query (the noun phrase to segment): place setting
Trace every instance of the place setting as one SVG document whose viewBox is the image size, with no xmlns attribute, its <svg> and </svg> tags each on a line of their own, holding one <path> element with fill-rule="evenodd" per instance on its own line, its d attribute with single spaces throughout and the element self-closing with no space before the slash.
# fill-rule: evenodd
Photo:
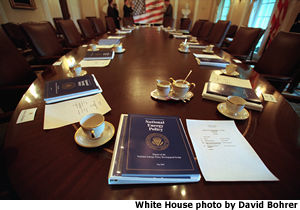
<svg viewBox="0 0 300 210">
<path fill-rule="evenodd" d="M 245 120 L 249 118 L 249 112 L 244 108 L 246 103 L 246 100 L 238 96 L 228 96 L 225 102 L 218 104 L 217 109 L 221 114 L 229 118 L 237 120 Z"/>
<path fill-rule="evenodd" d="M 212 45 L 208 45 L 205 47 L 206 48 L 202 50 L 203 53 L 210 54 L 214 54 L 213 47 L 214 49 L 214 45 L 210 44 Z"/>
<path fill-rule="evenodd" d="M 235 64 L 230 64 L 228 65 L 227 65 L 225 69 L 221 70 L 221 73 L 227 76 L 231 76 L 235 77 L 239 76 L 239 72 L 237 72 L 237 65 Z"/>
<path fill-rule="evenodd" d="M 83 117 L 79 122 L 81 127 L 77 130 L 74 136 L 75 142 L 80 146 L 87 148 L 91 148 L 98 147 L 106 143 L 111 140 L 114 135 L 115 131 L 115 130 L 114 126 L 110 123 L 106 121 L 104 116 L 98 113 L 92 113 Z"/>
<path fill-rule="evenodd" d="M 180 44 L 178 50 L 179 52 L 184 53 L 190 53 L 189 46 L 188 42 L 187 44 L 187 39 L 185 39 L 185 41 L 181 43 Z"/>
<path fill-rule="evenodd" d="M 113 49 L 116 54 L 121 54 L 125 52 L 126 51 L 125 47 L 124 49 L 122 43 L 121 43 L 117 45 L 115 45 L 114 49 Z"/>
<path fill-rule="evenodd" d="M 156 89 L 150 93 L 152 94 L 150 94 L 154 99 L 166 101 L 170 100 L 174 100 L 178 101 L 180 100 L 184 102 L 188 101 L 195 95 L 190 91 L 196 87 L 195 83 L 188 83 L 187 79 L 193 71 L 191 69 L 188 75 L 187 75 L 185 79 L 181 79 L 175 80 L 171 77 L 168 82 L 168 80 L 157 80 L 157 89 Z"/>
</svg>

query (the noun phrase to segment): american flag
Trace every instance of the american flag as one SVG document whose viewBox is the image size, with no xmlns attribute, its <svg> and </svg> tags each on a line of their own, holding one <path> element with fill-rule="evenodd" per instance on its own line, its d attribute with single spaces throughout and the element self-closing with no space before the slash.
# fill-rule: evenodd
<svg viewBox="0 0 300 210">
<path fill-rule="evenodd" d="M 133 11 L 133 16 L 135 23 L 159 23 L 161 24 L 163 20 L 164 7 L 164 3 L 163 0 L 133 0 L 134 8 L 133 7 L 134 13 Z"/>
</svg>

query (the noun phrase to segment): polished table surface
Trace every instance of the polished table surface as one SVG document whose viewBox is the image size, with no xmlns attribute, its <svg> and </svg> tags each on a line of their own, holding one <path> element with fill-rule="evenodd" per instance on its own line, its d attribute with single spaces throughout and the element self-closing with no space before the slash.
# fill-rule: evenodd
<svg viewBox="0 0 300 210">
<path fill-rule="evenodd" d="M 263 102 L 264 108 L 262 112 L 253 111 L 249 110 L 250 116 L 246 121 L 235 121 L 238 128 L 273 174 L 279 178 L 280 182 L 206 182 L 202 176 L 199 183 L 109 186 L 107 180 L 115 139 L 100 147 L 89 149 L 83 148 L 77 145 L 74 140 L 75 127 L 79 127 L 79 123 L 60 128 L 49 130 L 43 130 L 44 112 L 45 104 L 43 100 L 45 81 L 67 77 L 68 68 L 54 67 L 53 71 L 44 73 L 33 83 L 20 102 L 10 122 L 3 152 L 7 167 L 7 172 L 14 188 L 21 199 L 293 199 L 300 198 L 300 122 L 292 108 L 280 94 L 254 71 L 247 66 L 240 65 L 239 70 L 241 77 L 250 79 L 253 87 L 257 93 L 269 93 L 274 95 L 278 101 L 277 103 Z M 105 117 L 107 121 L 111 122 L 117 131 L 120 114 L 125 113 L 178 116 L 182 119 L 186 130 L 186 119 L 214 120 L 229 120 L 217 111 L 217 102 L 203 99 L 201 95 L 204 85 L 208 80 L 210 75 L 216 68 L 198 66 L 192 54 L 185 54 L 178 52 L 178 46 L 182 40 L 169 38 L 167 32 L 159 32 L 152 28 L 141 28 L 134 31 L 121 41 L 126 49 L 125 54 L 116 54 L 109 66 L 102 68 L 85 68 L 88 72 L 94 74 L 102 88 L 104 97 L 112 109 Z M 191 68 L 193 72 L 187 81 L 196 83 L 196 87 L 193 91 L 194 95 L 190 102 L 185 103 L 181 101 L 158 101 L 151 98 L 150 94 L 156 87 L 156 79 L 167 79 L 171 76 L 175 79 L 183 79 Z M 38 107 L 34 121 L 16 125 L 16 120 L 21 110 L 34 107 Z M 78 62 L 85 54 L 86 48 L 81 47 L 70 52 Z M 230 55 L 219 50 L 218 54 L 230 60 Z M 191 52 L 201 52 L 198 48 Z"/>
</svg>

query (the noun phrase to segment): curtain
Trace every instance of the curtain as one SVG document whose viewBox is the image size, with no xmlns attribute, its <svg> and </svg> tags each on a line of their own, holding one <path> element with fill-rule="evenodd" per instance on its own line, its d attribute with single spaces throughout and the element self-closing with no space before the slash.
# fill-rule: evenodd
<svg viewBox="0 0 300 210">
<path fill-rule="evenodd" d="M 227 16 L 227 20 L 230 20 L 232 16 L 232 13 L 234 5 L 234 0 L 230 0 L 230 8 Z"/>
<path fill-rule="evenodd" d="M 250 16 L 253 8 L 254 3 L 258 0 L 250 0 L 249 5 L 247 8 L 247 10 L 245 14 L 245 17 L 242 23 L 242 25 L 247 26 L 249 23 Z"/>
<path fill-rule="evenodd" d="M 215 5 L 212 9 L 212 14 L 211 12 L 212 16 L 212 20 L 214 23 L 217 17 L 217 13 L 219 6 L 221 2 L 221 0 L 217 0 L 215 2 L 217 3 Z"/>
</svg>

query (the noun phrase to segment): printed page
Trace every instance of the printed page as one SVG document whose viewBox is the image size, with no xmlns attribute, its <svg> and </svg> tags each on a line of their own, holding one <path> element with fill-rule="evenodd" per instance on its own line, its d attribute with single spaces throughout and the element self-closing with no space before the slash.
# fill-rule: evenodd
<svg viewBox="0 0 300 210">
<path fill-rule="evenodd" d="M 110 61 L 110 59 L 108 60 L 83 60 L 79 63 L 81 66 L 82 67 L 104 67 L 109 65 Z"/>
<path fill-rule="evenodd" d="M 199 120 L 193 120 L 187 119 L 187 127 L 196 153 L 197 159 L 203 175 L 206 181 L 279 181 L 268 169 L 244 137 L 239 131 L 233 121 L 221 121 Z"/>
<path fill-rule="evenodd" d="M 231 77 L 219 75 L 218 72 L 212 72 L 209 81 L 212 82 L 222 84 L 230 85 L 239 87 L 248 88 L 252 89 L 252 84 L 251 86 L 250 80 L 243 79 Z"/>
<path fill-rule="evenodd" d="M 112 109 L 110 107 L 104 98 L 102 94 L 97 94 L 91 96 L 79 98 L 72 100 L 57 103 L 53 104 L 45 104 L 44 125 L 44 129 L 52 129 L 57 128 L 68 125 L 74 123 L 79 122 L 82 117 L 90 113 L 100 113 L 104 115 Z"/>
<path fill-rule="evenodd" d="M 213 55 L 209 54 L 199 54 L 193 53 L 193 55 L 197 58 L 202 58 L 217 59 L 223 59 L 219 56 L 214 54 Z"/>
</svg>

